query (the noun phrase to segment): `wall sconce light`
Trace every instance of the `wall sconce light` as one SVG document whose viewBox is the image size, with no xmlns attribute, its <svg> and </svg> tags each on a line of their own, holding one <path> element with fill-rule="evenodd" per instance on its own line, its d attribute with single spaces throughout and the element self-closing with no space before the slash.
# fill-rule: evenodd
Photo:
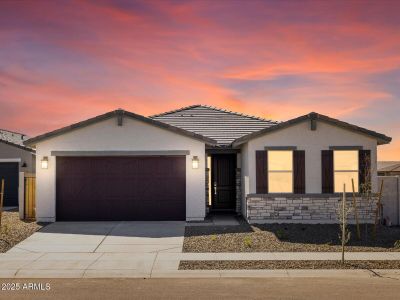
<svg viewBox="0 0 400 300">
<path fill-rule="evenodd" d="M 41 168 L 44 169 L 48 169 L 48 157 L 46 156 L 44 156 L 41 161 Z"/>
<path fill-rule="evenodd" d="M 199 160 L 198 156 L 193 156 L 192 161 L 192 168 L 194 169 L 198 169 L 199 167 Z"/>
</svg>

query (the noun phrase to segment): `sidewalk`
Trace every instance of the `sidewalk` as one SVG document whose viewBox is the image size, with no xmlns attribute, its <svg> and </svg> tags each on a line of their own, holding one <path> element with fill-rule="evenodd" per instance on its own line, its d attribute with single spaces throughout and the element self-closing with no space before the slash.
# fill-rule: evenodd
<svg viewBox="0 0 400 300">
<path fill-rule="evenodd" d="M 341 260 L 341 252 L 250 252 L 246 253 L 179 253 L 181 260 Z M 400 260 L 400 252 L 345 252 L 345 260 Z"/>
<path fill-rule="evenodd" d="M 216 277 L 350 277 L 366 277 L 387 276 L 400 279 L 400 270 L 178 270 L 180 260 L 339 260 L 342 253 L 302 253 L 287 252 L 265 253 L 164 253 L 160 252 L 152 253 L 73 253 L 5 253 L 0 255 L 0 278 L 105 278 L 114 277 L 137 278 L 186 278 L 191 277 L 195 278 Z M 355 252 L 346 254 L 346 260 L 400 260 L 400 252 L 384 252 L 378 253 Z"/>
</svg>

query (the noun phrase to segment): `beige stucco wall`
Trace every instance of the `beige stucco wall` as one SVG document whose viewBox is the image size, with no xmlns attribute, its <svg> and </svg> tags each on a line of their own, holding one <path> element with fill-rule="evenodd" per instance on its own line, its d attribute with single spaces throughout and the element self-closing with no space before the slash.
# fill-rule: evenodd
<svg viewBox="0 0 400 300">
<path fill-rule="evenodd" d="M 378 179 L 380 185 L 383 180 L 383 191 L 382 195 L 383 213 L 383 217 L 386 221 L 388 225 L 391 223 L 391 225 L 400 225 L 400 176 L 379 176 Z"/>
<path fill-rule="evenodd" d="M 54 222 L 56 218 L 56 199 L 55 194 L 56 168 L 55 157 L 51 155 L 51 151 L 151 151 L 178 150 L 189 150 L 191 154 L 186 156 L 186 214 L 187 220 L 202 220 L 205 216 L 205 143 L 140 121 L 125 117 L 122 126 L 117 126 L 117 119 L 113 118 L 40 142 L 37 146 L 36 174 L 37 178 L 37 220 Z M 49 156 L 49 169 L 41 169 L 40 162 L 43 156 Z M 198 156 L 200 161 L 199 169 L 192 169 L 192 156 Z"/>
<path fill-rule="evenodd" d="M 34 173 L 35 171 L 35 156 L 32 152 L 1 142 L 0 143 L 0 160 L 3 159 L 21 159 L 20 168 L 20 172 Z M 22 167 L 22 166 L 24 162 L 26 163 L 26 167 Z"/>
<path fill-rule="evenodd" d="M 376 140 L 368 136 L 344 129 L 319 121 L 317 123 L 317 130 L 313 132 L 310 128 L 310 121 L 303 122 L 284 129 L 280 130 L 255 138 L 242 146 L 242 164 L 243 184 L 246 185 L 245 179 L 248 178 L 248 186 L 244 186 L 244 191 L 249 191 L 243 195 L 243 201 L 245 201 L 245 196 L 249 193 L 256 193 L 256 172 L 255 151 L 262 150 L 267 146 L 296 146 L 298 150 L 305 150 L 306 188 L 306 193 L 322 193 L 321 172 L 321 150 L 328 150 L 330 146 L 363 146 L 363 148 L 371 150 L 372 183 L 374 192 L 377 190 L 377 144 Z"/>
</svg>

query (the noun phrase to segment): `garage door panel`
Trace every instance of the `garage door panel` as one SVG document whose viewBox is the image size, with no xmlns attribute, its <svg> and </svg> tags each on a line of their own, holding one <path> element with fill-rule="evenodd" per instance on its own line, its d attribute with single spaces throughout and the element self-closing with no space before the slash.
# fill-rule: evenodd
<svg viewBox="0 0 400 300">
<path fill-rule="evenodd" d="M 73 221 L 84 220 L 90 221 L 95 220 L 184 220 L 186 211 L 186 178 L 185 157 L 57 157 L 57 171 L 56 194 L 57 220 L 69 220 Z"/>
</svg>

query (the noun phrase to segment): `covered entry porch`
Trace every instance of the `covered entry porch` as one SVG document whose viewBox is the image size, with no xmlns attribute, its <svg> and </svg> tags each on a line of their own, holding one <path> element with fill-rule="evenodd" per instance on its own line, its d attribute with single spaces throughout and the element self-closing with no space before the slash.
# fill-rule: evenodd
<svg viewBox="0 0 400 300">
<path fill-rule="evenodd" d="M 207 214 L 241 214 L 241 155 L 239 149 L 219 149 L 211 148 L 206 150 L 206 155 L 207 159 L 206 164 L 206 210 Z"/>
</svg>

